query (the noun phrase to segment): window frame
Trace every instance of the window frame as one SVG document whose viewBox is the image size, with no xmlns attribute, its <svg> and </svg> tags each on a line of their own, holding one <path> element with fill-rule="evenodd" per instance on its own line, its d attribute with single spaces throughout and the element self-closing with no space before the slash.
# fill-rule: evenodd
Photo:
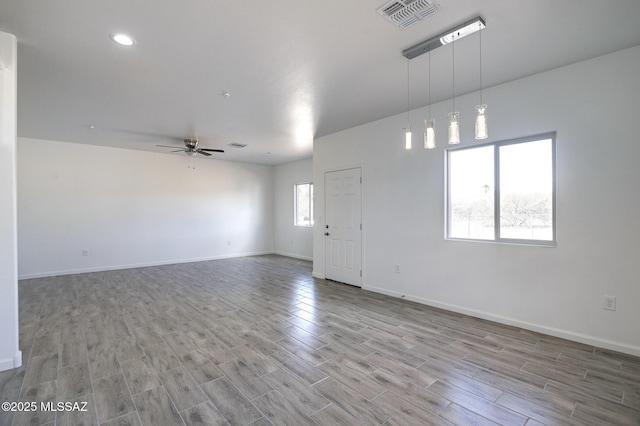
<svg viewBox="0 0 640 426">
<path fill-rule="evenodd" d="M 510 244 L 553 247 L 557 247 L 557 205 L 556 158 L 557 132 L 549 132 L 541 134 L 505 140 L 450 148 L 445 149 L 445 240 L 459 241 Z M 500 232 L 501 219 L 500 214 L 500 147 L 538 141 L 551 140 L 551 183 L 552 187 L 551 198 L 552 207 L 551 211 L 552 219 L 552 240 L 545 240 L 507 238 L 501 237 Z M 493 146 L 494 178 L 494 224 L 494 239 L 487 239 L 451 237 L 451 201 L 450 197 L 451 167 L 449 153 L 459 151 L 479 148 Z"/>
<path fill-rule="evenodd" d="M 310 228 L 314 226 L 313 207 L 314 206 L 313 199 L 313 182 L 301 182 L 294 184 L 294 227 L 303 227 Z M 298 197 L 298 186 L 304 186 L 309 185 L 309 224 L 302 224 L 298 223 L 298 204 L 299 206 Z"/>
</svg>

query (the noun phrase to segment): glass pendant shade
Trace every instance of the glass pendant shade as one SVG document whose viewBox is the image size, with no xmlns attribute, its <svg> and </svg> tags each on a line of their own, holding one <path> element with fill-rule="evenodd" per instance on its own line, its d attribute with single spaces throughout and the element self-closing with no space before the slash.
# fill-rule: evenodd
<svg viewBox="0 0 640 426">
<path fill-rule="evenodd" d="M 435 131 L 434 127 L 435 123 L 435 119 L 429 119 L 425 120 L 424 143 L 424 149 L 435 149 Z"/>
<path fill-rule="evenodd" d="M 412 137 L 411 130 L 409 124 L 407 124 L 407 126 L 405 129 L 405 149 L 410 150 L 412 147 Z"/>
<path fill-rule="evenodd" d="M 460 144 L 459 122 L 458 124 L 459 118 L 459 112 L 452 112 L 448 114 L 449 116 L 449 127 L 448 134 L 449 138 L 448 143 L 451 144 Z"/>
<path fill-rule="evenodd" d="M 475 139 L 486 139 L 488 136 L 488 130 L 487 121 L 485 112 L 487 105 L 479 105 L 475 107 L 477 112 L 475 123 Z"/>
</svg>

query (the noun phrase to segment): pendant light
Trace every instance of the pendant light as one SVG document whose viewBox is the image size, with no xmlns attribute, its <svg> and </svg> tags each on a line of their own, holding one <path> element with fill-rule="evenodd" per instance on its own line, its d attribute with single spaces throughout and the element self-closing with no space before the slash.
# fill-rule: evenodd
<svg viewBox="0 0 640 426">
<path fill-rule="evenodd" d="M 452 98 L 453 108 L 449 115 L 448 144 L 460 144 L 459 122 L 460 114 L 455 107 L 455 42 L 486 27 L 485 21 L 479 16 L 474 18 L 404 50 L 402 53 L 405 58 L 412 59 L 448 44 L 452 44 Z M 483 139 L 487 137 L 486 105 L 482 103 L 482 41 L 480 37 L 480 105 L 476 106 L 477 113 L 475 123 L 476 128 L 475 135 L 476 139 Z M 431 103 L 429 98 L 429 118 L 425 122 L 424 145 L 427 150 L 435 147 L 435 132 L 434 128 L 435 120 L 431 118 Z M 409 150 L 411 133 L 408 123 L 405 132 L 405 145 Z M 429 81 L 429 96 L 430 98 L 430 79 Z M 429 63 L 429 75 L 430 73 L 430 61 Z"/>
<path fill-rule="evenodd" d="M 452 43 L 452 99 L 453 107 L 452 112 L 448 113 L 449 118 L 448 141 L 449 144 L 460 144 L 459 123 L 459 112 L 455 111 L 455 37 L 454 35 L 451 45 Z"/>
<path fill-rule="evenodd" d="M 487 120 L 485 112 L 487 108 L 487 105 L 483 103 L 482 72 L 482 28 L 479 31 L 479 65 L 480 87 L 480 104 L 475 107 L 476 111 L 475 128 L 475 139 L 480 140 L 488 138 L 488 131 Z"/>
<path fill-rule="evenodd" d="M 435 149 L 435 120 L 431 116 L 431 100 L 430 96 L 431 80 L 431 65 L 430 58 L 431 54 L 429 51 L 428 62 L 428 118 L 425 122 L 424 139 L 424 149 Z"/>
<path fill-rule="evenodd" d="M 409 151 L 412 147 L 412 136 L 411 129 L 409 124 L 410 120 L 409 113 L 410 115 L 410 73 L 409 75 L 410 69 L 410 61 L 411 60 L 407 59 L 407 123 L 405 129 L 404 127 L 405 133 L 405 149 Z"/>
</svg>

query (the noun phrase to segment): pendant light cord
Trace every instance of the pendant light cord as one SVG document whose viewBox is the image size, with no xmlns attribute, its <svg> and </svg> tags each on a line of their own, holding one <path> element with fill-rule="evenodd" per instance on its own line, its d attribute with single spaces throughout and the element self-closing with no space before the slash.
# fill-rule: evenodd
<svg viewBox="0 0 640 426">
<path fill-rule="evenodd" d="M 410 61 L 411 60 L 407 59 L 407 125 L 409 125 L 410 115 L 409 116 L 410 106 Z"/>
<path fill-rule="evenodd" d="M 480 29 L 479 32 L 479 65 L 480 87 L 480 105 L 483 105 L 483 90 L 482 59 L 482 29 Z"/>
<path fill-rule="evenodd" d="M 429 104 L 428 110 L 429 120 L 431 120 L 431 98 L 430 94 L 431 82 L 431 54 L 429 50 L 428 55 L 428 106 Z"/>
<path fill-rule="evenodd" d="M 452 91 L 453 111 L 451 112 L 455 112 L 455 34 L 454 37 L 452 41 Z"/>
</svg>

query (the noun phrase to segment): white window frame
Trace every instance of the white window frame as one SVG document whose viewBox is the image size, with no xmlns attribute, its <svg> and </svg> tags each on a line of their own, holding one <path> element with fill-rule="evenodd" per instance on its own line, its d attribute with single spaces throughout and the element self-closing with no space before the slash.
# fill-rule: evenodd
<svg viewBox="0 0 640 426">
<path fill-rule="evenodd" d="M 313 208 L 313 182 L 303 182 L 294 184 L 294 226 L 299 227 L 314 227 Z M 298 207 L 299 203 L 298 196 L 298 186 L 304 186 L 309 185 L 309 194 L 310 192 L 309 201 L 309 214 L 310 214 L 308 223 L 298 223 Z"/>
<path fill-rule="evenodd" d="M 445 186 L 445 239 L 453 241 L 470 241 L 490 243 L 505 243 L 526 245 L 555 247 L 557 244 L 557 227 L 556 212 L 557 208 L 556 189 L 556 131 L 542 134 L 495 142 L 460 147 L 450 148 L 445 150 L 446 179 Z M 504 238 L 500 236 L 500 147 L 504 146 L 544 140 L 551 139 L 552 185 L 552 240 L 544 240 Z M 450 236 L 451 219 L 450 196 L 450 192 L 451 170 L 449 153 L 464 150 L 493 146 L 494 176 L 494 239 L 482 239 L 455 237 Z"/>
</svg>

